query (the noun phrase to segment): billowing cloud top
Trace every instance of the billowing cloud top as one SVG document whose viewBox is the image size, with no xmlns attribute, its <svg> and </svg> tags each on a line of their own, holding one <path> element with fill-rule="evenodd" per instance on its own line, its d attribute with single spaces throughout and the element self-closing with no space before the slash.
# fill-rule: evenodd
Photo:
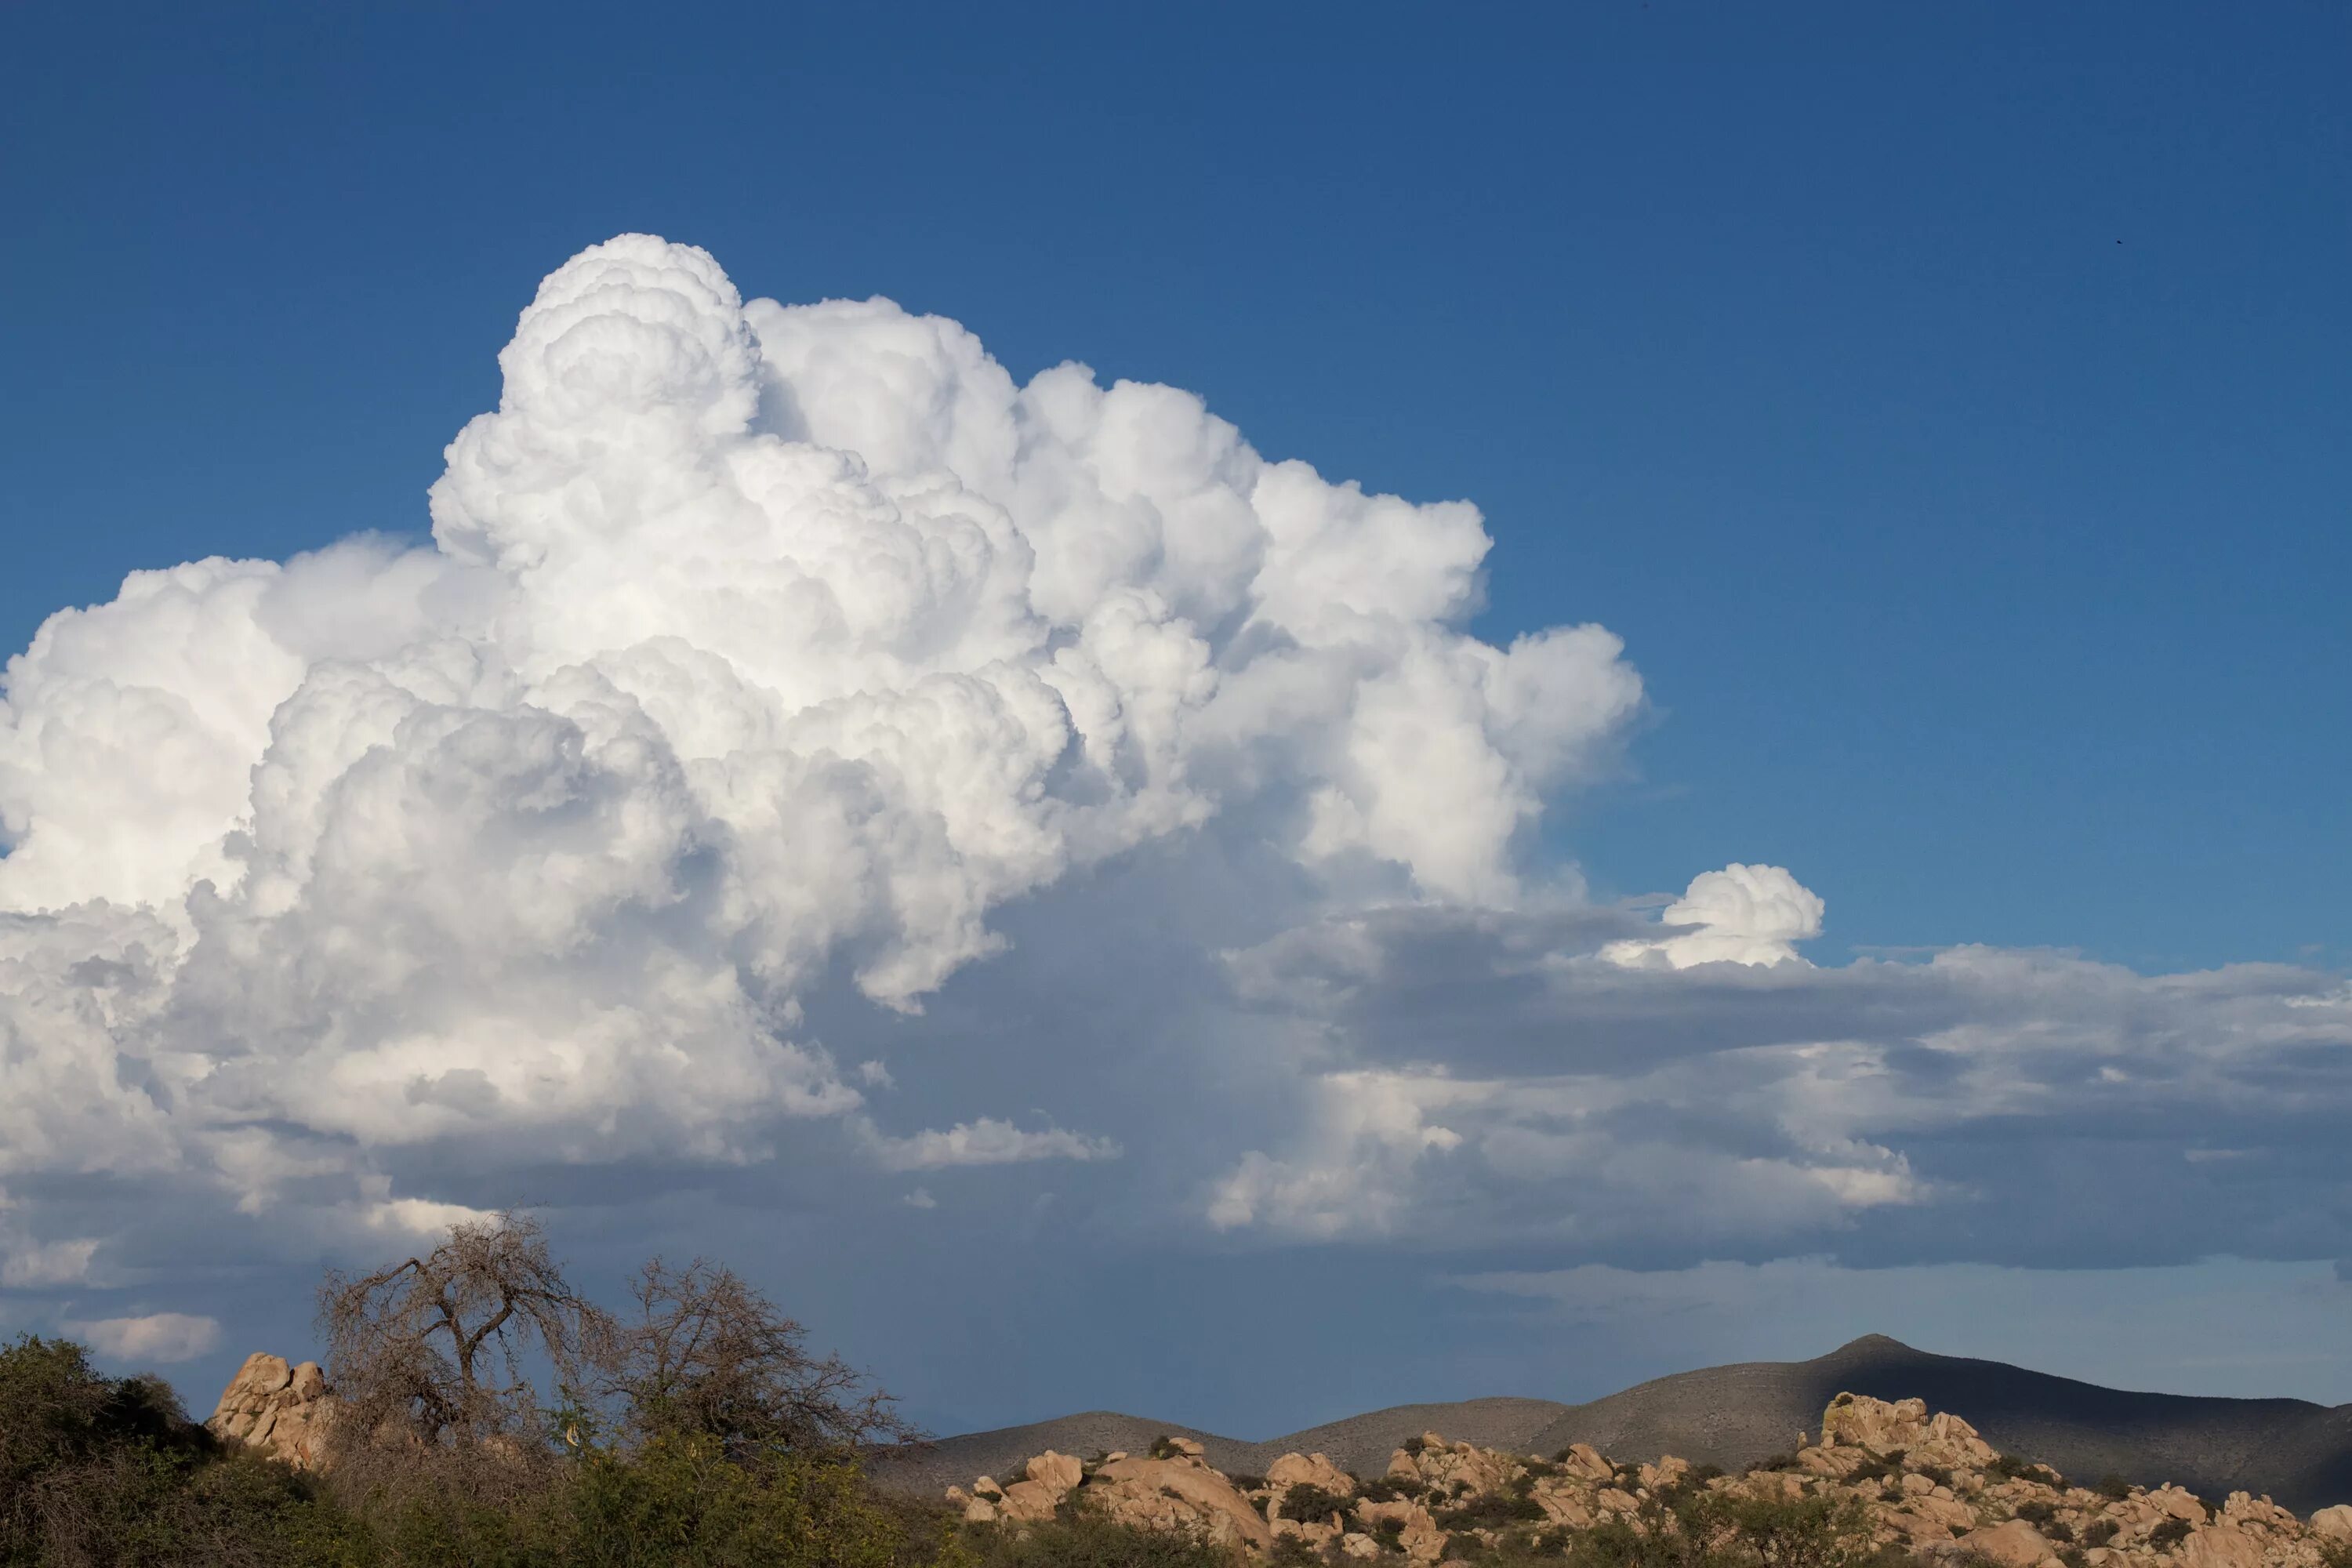
<svg viewBox="0 0 2352 1568">
<path fill-rule="evenodd" d="M 54 615 L 5 672 L 0 759 L 0 1285 L 47 1295 L 131 1288 L 216 1230 L 291 1257 L 390 1246 L 497 1202 L 651 1192 L 683 1169 L 712 1184 L 768 1162 L 864 1176 L 868 1237 L 979 1211 L 1076 1224 L 1082 1202 L 1013 1180 L 1062 1181 L 1119 1234 L 1186 1235 L 1205 1249 L 1305 1241 L 1485 1250 L 1536 1268 L 1846 1248 L 1859 1260 L 2179 1261 L 2228 1247 L 2293 1258 L 2352 1252 L 2341 1117 L 2352 1108 L 2352 996 L 2339 977 L 2278 964 L 2151 977 L 2069 955 L 1955 947 L 1915 962 L 1805 963 L 1825 905 L 1787 868 L 1742 863 L 1703 872 L 1655 919 L 1590 905 L 1530 831 L 1547 801 L 1611 765 L 1643 689 L 1608 631 L 1559 626 L 1496 647 L 1468 634 L 1489 539 L 1467 503 L 1412 504 L 1263 458 L 1191 394 L 1055 367 L 1020 385 L 961 327 L 884 302 L 748 303 L 704 252 L 635 235 L 588 249 L 545 280 L 502 354 L 502 402 L 459 432 L 432 493 L 429 548 L 354 539 L 285 563 L 212 559 L 131 575 L 110 604 Z M 148 1298 L 51 1313 L 152 1353 L 205 1354 L 206 1322 Z"/>
<path fill-rule="evenodd" d="M 215 559 L 132 575 L 112 604 L 55 615 L 8 668 L 0 721 L 0 960 L 11 1038 L 0 1170 L 195 1162 L 243 1184 L 250 1200 L 317 1164 L 307 1138 L 371 1147 L 478 1133 L 579 1161 L 656 1143 L 724 1160 L 758 1152 L 778 1116 L 852 1112 L 862 1099 L 801 1026 L 806 988 L 838 968 L 880 1006 L 907 1010 L 997 943 L 990 911 L 1141 845 L 1211 824 L 1272 847 L 1308 875 L 1483 904 L 1515 899 L 1513 846 L 1549 793 L 1599 764 L 1643 693 L 1613 636 L 1593 626 L 1551 629 L 1496 648 L 1465 634 L 1489 540 L 1468 504 L 1415 505 L 1262 458 L 1191 394 L 1055 367 L 1021 386 L 961 327 L 880 301 L 747 305 L 709 254 L 631 235 L 585 251 L 545 280 L 502 354 L 502 404 L 459 433 L 431 495 L 434 549 L 355 541 L 286 563 Z M 940 1132 L 897 1162 L 1108 1144 Z"/>
</svg>

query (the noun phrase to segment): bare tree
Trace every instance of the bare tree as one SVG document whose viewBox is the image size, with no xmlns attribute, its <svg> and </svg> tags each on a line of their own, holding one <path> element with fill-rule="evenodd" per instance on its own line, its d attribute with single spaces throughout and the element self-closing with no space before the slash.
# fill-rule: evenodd
<svg viewBox="0 0 2352 1568">
<path fill-rule="evenodd" d="M 805 1348 L 805 1329 L 730 1270 L 699 1258 L 679 1269 L 656 1258 L 644 1266 L 631 1287 L 636 1310 L 630 1321 L 607 1323 L 599 1355 L 599 1392 L 615 1406 L 621 1431 L 634 1442 L 666 1435 L 692 1434 L 719 1437 L 733 1451 L 837 1449 L 916 1440 L 924 1436 L 895 1410 L 894 1401 L 835 1355 L 817 1356 Z"/>
<path fill-rule="evenodd" d="M 504 1213 L 486 1221 L 458 1223 L 431 1252 L 361 1277 L 330 1271 L 320 1292 L 320 1325 L 329 1351 L 329 1377 L 341 1406 L 331 1438 L 341 1465 L 399 1454 L 420 1459 L 451 1448 L 475 1453 L 485 1447 L 520 1461 L 545 1448 L 541 1395 L 530 1374 L 533 1358 L 544 1362 L 560 1391 L 580 1387 L 587 1347 L 609 1338 L 602 1314 L 566 1282 L 538 1222 L 524 1213 Z"/>
</svg>

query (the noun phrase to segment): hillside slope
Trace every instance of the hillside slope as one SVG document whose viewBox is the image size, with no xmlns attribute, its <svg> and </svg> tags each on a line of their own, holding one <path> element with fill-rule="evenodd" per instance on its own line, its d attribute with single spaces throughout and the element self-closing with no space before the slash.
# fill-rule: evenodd
<svg viewBox="0 0 2352 1568">
<path fill-rule="evenodd" d="M 1739 1363 L 1674 1374 L 1578 1406 L 1528 1397 L 1394 1406 L 1260 1442 L 1237 1440 L 1165 1422 L 1101 1411 L 939 1440 L 924 1453 L 880 1462 L 875 1473 L 884 1483 L 928 1492 L 1013 1468 L 1045 1448 L 1077 1454 L 1144 1449 L 1161 1434 L 1198 1438 L 1210 1463 L 1228 1474 L 1260 1474 L 1284 1452 L 1325 1452 L 1344 1469 L 1376 1475 L 1404 1439 L 1428 1430 L 1483 1447 L 1545 1455 L 1579 1441 L 1626 1460 L 1650 1460 L 1667 1453 L 1731 1469 L 1798 1446 L 1800 1433 L 1816 1431 L 1829 1399 L 1844 1391 L 1891 1400 L 1919 1397 L 1975 1425 L 1996 1447 L 2045 1462 L 2085 1482 L 2114 1473 L 2147 1487 L 2172 1480 L 2218 1500 L 2232 1489 L 2269 1495 L 2297 1511 L 2352 1500 L 2352 1405 L 2331 1408 L 2298 1400 L 2243 1400 L 2118 1391 L 1998 1363 L 1934 1354 L 1871 1335 L 1810 1362 Z"/>
</svg>

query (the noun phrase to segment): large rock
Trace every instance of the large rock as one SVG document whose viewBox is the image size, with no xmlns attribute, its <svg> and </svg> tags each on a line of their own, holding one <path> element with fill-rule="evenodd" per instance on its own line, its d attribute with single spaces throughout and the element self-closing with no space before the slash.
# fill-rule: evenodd
<svg viewBox="0 0 2352 1568">
<path fill-rule="evenodd" d="M 1114 1520 L 1147 1528 L 1197 1530 L 1217 1545 L 1246 1544 L 1264 1551 L 1272 1545 L 1273 1531 L 1250 1503 L 1218 1473 L 1188 1459 L 1171 1460 L 1129 1458 L 1101 1465 L 1087 1489 Z"/>
<path fill-rule="evenodd" d="M 1027 1461 L 1025 1479 L 1052 1489 L 1057 1499 L 1078 1486 L 1083 1477 L 1083 1465 L 1078 1458 L 1049 1449 Z"/>
<path fill-rule="evenodd" d="M 2262 1568 L 2264 1555 L 2262 1544 L 2251 1532 L 2228 1523 L 2194 1531 L 2179 1547 L 2179 1559 L 2186 1568 Z"/>
<path fill-rule="evenodd" d="M 2336 1541 L 2352 1542 L 2352 1504 L 2339 1504 L 2316 1510 L 2309 1517 L 2308 1523 L 2312 1531 L 2325 1538 Z"/>
<path fill-rule="evenodd" d="M 1436 1563 L 1444 1555 L 1447 1533 L 1437 1526 L 1425 1506 L 1409 1500 L 1402 1499 L 1381 1502 L 1359 1502 L 1354 1514 L 1360 1524 L 1376 1527 L 1388 1522 L 1400 1526 L 1398 1545 L 1408 1558 L 1420 1563 Z"/>
<path fill-rule="evenodd" d="M 1880 1457 L 1902 1449 L 1916 1463 L 1932 1463 L 1947 1467 L 1982 1468 L 1999 1456 L 1970 1424 L 1948 1413 L 1929 1414 L 1923 1400 L 1916 1398 L 1892 1402 L 1841 1392 L 1824 1411 L 1820 1447 L 1826 1450 L 1843 1448 L 1861 1449 Z"/>
<path fill-rule="evenodd" d="M 1608 1460 L 1589 1444 L 1580 1442 L 1570 1446 L 1559 1462 L 1568 1474 L 1580 1479 L 1605 1481 L 1612 1478 L 1613 1468 Z"/>
<path fill-rule="evenodd" d="M 1285 1490 L 1297 1485 L 1313 1485 L 1339 1497 L 1352 1496 L 1357 1489 L 1354 1478 L 1339 1468 L 1324 1454 L 1302 1455 L 1295 1452 L 1281 1456 L 1269 1468 L 1265 1478 L 1268 1485 Z"/>
<path fill-rule="evenodd" d="M 1978 1555 L 2002 1568 L 2037 1568 L 2038 1564 L 2057 1561 L 2052 1544 L 2029 1521 L 2015 1520 L 2004 1523 L 1975 1530 L 1959 1538 L 1958 1544 L 1962 1552 Z"/>
<path fill-rule="evenodd" d="M 319 1469 L 325 1458 L 325 1436 L 332 1418 L 333 1403 L 320 1368 L 312 1361 L 290 1366 L 283 1358 L 266 1352 L 250 1354 L 226 1386 L 205 1426 L 220 1439 L 256 1448 L 299 1469 Z"/>
<path fill-rule="evenodd" d="M 1017 1522 L 1034 1522 L 1052 1517 L 1059 1504 L 1083 1479 L 1083 1466 L 1078 1458 L 1049 1450 L 1026 1461 L 1024 1479 L 1004 1489 L 995 1510 L 999 1517 Z"/>
</svg>

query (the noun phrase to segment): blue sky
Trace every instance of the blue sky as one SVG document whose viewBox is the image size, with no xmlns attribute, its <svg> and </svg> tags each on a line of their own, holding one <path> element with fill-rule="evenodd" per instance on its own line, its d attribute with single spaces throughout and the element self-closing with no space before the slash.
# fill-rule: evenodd
<svg viewBox="0 0 2352 1568">
<path fill-rule="evenodd" d="M 26 0 L 0 13 L 0 645 L 22 649 L 52 611 L 112 599 L 126 573 L 216 554 L 278 560 L 369 530 L 430 547 L 425 496 L 459 427 L 500 399 L 497 353 L 541 279 L 596 241 L 638 230 L 708 249 L 749 299 L 867 298 L 960 321 L 1019 382 L 1062 362 L 1192 390 L 1260 452 L 1419 502 L 1469 499 L 1495 541 L 1472 632 L 1496 647 L 1549 626 L 1598 622 L 1620 637 L 1646 698 L 1513 852 L 1528 886 L 1572 864 L 1603 910 L 1735 863 L 1786 868 L 1828 908 L 1807 955 L 1832 975 L 1857 952 L 2062 948 L 2154 979 L 2246 962 L 2295 966 L 2302 997 L 2346 968 L 2347 619 L 2352 128 L 2340 92 L 2352 22 L 2332 6 L 1708 6 L 1099 8 L 82 5 Z M 1095 1226 L 1193 1262 L 1199 1279 L 1407 1277 L 1431 1282 L 1340 1334 L 1321 1382 L 1266 1393 L 1238 1374 L 1188 1415 L 1250 1425 L 1347 1406 L 1346 1352 L 1446 1330 L 1454 1345 L 1396 1397 L 1518 1365 L 1657 1371 L 1752 1342 L 1555 1337 L 1539 1290 L 1469 1290 L 1462 1278 L 1830 1257 L 1873 1268 L 2191 1267 L 2257 1230 L 2246 1277 L 2304 1300 L 2327 1275 L 2352 1190 L 2329 1151 L 2337 1058 L 2265 1064 L 2278 1102 L 2146 1123 L 2151 1148 L 2216 1143 L 2195 1167 L 2210 1223 L 2161 1245 L 2119 1220 L 2123 1179 L 2013 1096 L 2080 1077 L 2024 1058 L 1965 1128 L 1838 1132 L 1915 1163 L 1919 1192 L 1823 1228 L 1799 1218 L 1748 1244 L 1696 1235 L 1655 1255 L 1508 1218 L 1559 1195 L 1403 1193 L 1377 1222 L 1306 1209 L 1245 1258 L 1265 1205 L 1188 1251 L 1165 1238 L 1237 1149 L 1162 1158 L 1145 1126 L 1154 1079 L 1104 1066 L 1097 1016 L 987 1060 L 942 1051 L 927 1080 L 858 1033 L 919 1055 L 959 1007 L 1064 1006 L 1055 900 L 1033 887 L 998 906 L 1023 945 L 956 971 L 922 1022 L 862 1022 L 868 1001 L 796 993 L 845 1070 L 868 1046 L 892 1063 L 913 1126 L 1003 1116 L 1118 1142 Z M 21 1222 L 17 1321 L 156 1309 L 177 1275 L 105 1226 L 124 1192 L 21 1151 L 5 1176 Z M 541 1178 L 341 1125 L 398 1197 L 478 1206 L 589 1180 L 575 1141 Z M 1191 882 L 1150 884 L 1132 948 L 1297 952 L 1351 890 L 1325 889 L 1242 938 L 1200 918 Z M 944 1424 L 1111 1402 L 1074 1375 L 1001 1385 L 874 1344 Z M 1936 1228 L 1979 1164 L 2040 1169 L 2066 1195 L 2043 1236 L 2021 1207 Z M 847 1280 L 812 1289 L 845 1338 L 914 1255 L 836 1239 Z M 1525 1026 L 1589 1038 L 1593 994 L 1570 986 Z M 1476 1255 L 1449 1258 L 1411 1217 L 1476 1210 Z M 2154 1342 L 2089 1370 L 2158 1382 L 2181 1355 Z M 1480 1049 L 1429 1039 L 1388 1056 L 1462 1076 Z M 1934 1028 L 1994 1028 L 1995 979 Z M 1763 1289 L 1721 1272 L 1687 1278 L 1685 1305 Z M 1255 1126 L 1276 1187 L 1314 1163 Z M 1078 1098 L 992 1089 L 1019 1060 Z M 1138 1306 L 1118 1279 L 1068 1284 L 1108 1312 Z M 1294 1004 L 1290 972 L 1257 994 L 1255 1028 Z M 1459 1042 L 1508 1021 L 1432 1007 Z M 2295 1173 L 2229 1190 L 2229 1163 Z M 644 1215 L 608 1225 L 617 1250 L 643 1238 Z M 255 1309 L 208 1276 L 219 1316 Z M 1231 889 L 1263 869 L 1234 848 Z"/>
</svg>

